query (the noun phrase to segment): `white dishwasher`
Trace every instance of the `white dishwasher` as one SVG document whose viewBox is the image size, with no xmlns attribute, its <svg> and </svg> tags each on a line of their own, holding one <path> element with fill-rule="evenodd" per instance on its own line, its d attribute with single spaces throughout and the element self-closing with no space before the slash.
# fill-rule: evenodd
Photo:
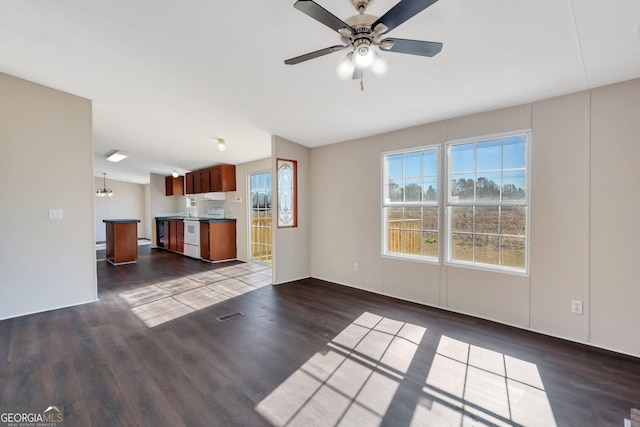
<svg viewBox="0 0 640 427">
<path fill-rule="evenodd" d="M 199 220 L 192 220 L 184 219 L 184 254 L 190 257 L 197 258 L 201 258 L 200 253 L 200 224 Z"/>
</svg>

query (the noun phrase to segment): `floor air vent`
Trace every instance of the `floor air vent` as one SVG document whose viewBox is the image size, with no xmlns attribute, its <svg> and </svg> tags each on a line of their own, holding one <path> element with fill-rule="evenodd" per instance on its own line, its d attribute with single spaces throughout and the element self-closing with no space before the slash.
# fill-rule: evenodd
<svg viewBox="0 0 640 427">
<path fill-rule="evenodd" d="M 244 316 L 244 314 L 240 312 L 233 312 L 235 313 L 228 314 L 217 318 L 217 319 L 219 322 L 223 322 L 234 319 L 240 317 Z"/>
</svg>

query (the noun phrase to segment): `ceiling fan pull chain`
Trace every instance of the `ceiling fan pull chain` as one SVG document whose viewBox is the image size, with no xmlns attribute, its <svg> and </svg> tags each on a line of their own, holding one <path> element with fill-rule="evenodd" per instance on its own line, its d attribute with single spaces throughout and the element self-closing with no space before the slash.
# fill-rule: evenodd
<svg viewBox="0 0 640 427">
<path fill-rule="evenodd" d="M 361 91 L 364 91 L 363 77 L 364 73 L 362 73 L 361 77 L 360 81 L 361 79 L 360 83 Z"/>
</svg>

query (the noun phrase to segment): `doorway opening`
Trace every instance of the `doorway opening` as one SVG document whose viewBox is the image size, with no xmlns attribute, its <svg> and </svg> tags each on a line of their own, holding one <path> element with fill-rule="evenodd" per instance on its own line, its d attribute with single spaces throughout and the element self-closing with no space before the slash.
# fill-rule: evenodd
<svg viewBox="0 0 640 427">
<path fill-rule="evenodd" d="M 251 260 L 255 262 L 259 262 L 271 264 L 272 260 L 272 213 L 271 209 L 272 189 L 272 184 L 271 172 L 261 172 L 250 174 L 250 196 L 251 196 L 249 228 L 251 252 Z"/>
</svg>

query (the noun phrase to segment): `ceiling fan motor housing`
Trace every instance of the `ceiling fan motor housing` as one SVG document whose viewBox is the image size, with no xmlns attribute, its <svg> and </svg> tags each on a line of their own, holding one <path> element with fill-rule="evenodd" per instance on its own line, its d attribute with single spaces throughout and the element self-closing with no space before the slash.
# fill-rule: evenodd
<svg viewBox="0 0 640 427">
<path fill-rule="evenodd" d="M 359 13 L 363 13 L 372 2 L 374 0 L 352 0 L 352 3 L 356 9 Z"/>
</svg>

